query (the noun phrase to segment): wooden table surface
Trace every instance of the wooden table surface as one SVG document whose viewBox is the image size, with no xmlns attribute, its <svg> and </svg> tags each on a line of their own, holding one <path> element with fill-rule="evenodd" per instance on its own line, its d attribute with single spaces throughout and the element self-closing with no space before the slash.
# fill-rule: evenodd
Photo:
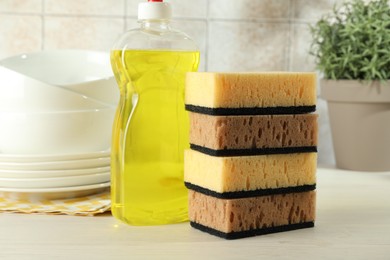
<svg viewBox="0 0 390 260">
<path fill-rule="evenodd" d="M 162 226 L 137 227 L 124 225 L 108 214 L 96 217 L 87 217 L 9 214 L 0 214 L 0 259 L 89 259 L 149 259 L 315 259 L 390 259 L 390 172 L 374 173 L 344 171 L 327 168 L 319 168 L 317 186 L 317 219 L 315 228 L 280 233 L 229 241 L 215 237 L 191 228 L 188 223 Z"/>
</svg>

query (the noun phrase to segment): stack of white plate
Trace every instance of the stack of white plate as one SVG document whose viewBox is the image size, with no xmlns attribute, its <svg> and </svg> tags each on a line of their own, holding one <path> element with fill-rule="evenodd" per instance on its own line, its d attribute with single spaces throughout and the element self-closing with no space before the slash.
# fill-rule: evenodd
<svg viewBox="0 0 390 260">
<path fill-rule="evenodd" d="M 108 53 L 73 50 L 46 51 L 12 57 L 0 61 L 0 192 L 10 192 L 53 197 L 72 197 L 95 193 L 108 188 L 110 184 L 110 156 L 111 130 L 119 94 L 111 69 Z"/>
<path fill-rule="evenodd" d="M 107 189 L 110 185 L 110 151 L 101 151 L 101 152 L 67 155 L 12 155 L 0 154 L 0 191 L 7 192 L 27 193 L 41 195 L 48 193 L 47 195 L 60 193 L 66 197 L 96 193 Z"/>
</svg>

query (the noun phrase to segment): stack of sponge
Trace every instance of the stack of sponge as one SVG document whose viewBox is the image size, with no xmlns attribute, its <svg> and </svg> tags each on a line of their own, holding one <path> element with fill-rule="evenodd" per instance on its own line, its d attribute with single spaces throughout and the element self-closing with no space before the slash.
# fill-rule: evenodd
<svg viewBox="0 0 390 260">
<path fill-rule="evenodd" d="M 190 116 L 190 149 L 185 151 L 185 165 L 184 176 L 185 184 L 189 190 L 189 214 L 190 222 L 193 227 L 227 239 L 232 239 L 309 227 L 313 227 L 315 218 L 315 202 L 317 143 L 317 115 L 312 113 L 316 107 L 316 75 L 311 73 L 225 73 L 194 72 L 187 74 L 186 85 L 186 107 Z"/>
</svg>

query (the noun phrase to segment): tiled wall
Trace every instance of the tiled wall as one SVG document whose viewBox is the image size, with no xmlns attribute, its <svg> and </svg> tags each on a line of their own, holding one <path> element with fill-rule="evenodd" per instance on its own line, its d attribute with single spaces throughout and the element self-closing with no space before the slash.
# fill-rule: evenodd
<svg viewBox="0 0 390 260">
<path fill-rule="evenodd" d="M 311 39 L 308 24 L 315 22 L 323 13 L 329 11 L 337 0 L 176 0 L 165 0 L 173 4 L 175 21 L 173 26 L 186 32 L 198 43 L 202 54 L 200 70 L 205 71 L 314 71 L 314 61 L 308 54 Z M 116 38 L 127 29 L 136 26 L 137 3 L 143 0 L 0 0 L 0 59 L 12 55 L 46 49 L 76 48 L 80 49 L 109 50 Z M 320 99 L 318 103 L 320 118 L 320 133 L 319 162 L 328 164 L 334 162 L 327 115 L 326 103 Z"/>
</svg>

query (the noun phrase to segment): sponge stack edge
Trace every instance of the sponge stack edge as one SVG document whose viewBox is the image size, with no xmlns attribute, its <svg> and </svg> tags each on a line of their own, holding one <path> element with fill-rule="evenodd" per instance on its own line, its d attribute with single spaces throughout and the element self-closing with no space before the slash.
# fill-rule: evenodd
<svg viewBox="0 0 390 260">
<path fill-rule="evenodd" d="M 185 163 L 184 176 L 185 184 L 189 190 L 189 219 L 194 228 L 228 239 L 232 239 L 310 227 L 314 227 L 315 213 L 315 202 L 317 146 L 317 115 L 310 113 L 315 111 L 316 99 L 316 75 L 312 73 L 275 72 L 271 73 L 201 73 L 187 73 L 186 90 L 186 108 L 190 113 L 190 150 L 185 151 Z"/>
</svg>

